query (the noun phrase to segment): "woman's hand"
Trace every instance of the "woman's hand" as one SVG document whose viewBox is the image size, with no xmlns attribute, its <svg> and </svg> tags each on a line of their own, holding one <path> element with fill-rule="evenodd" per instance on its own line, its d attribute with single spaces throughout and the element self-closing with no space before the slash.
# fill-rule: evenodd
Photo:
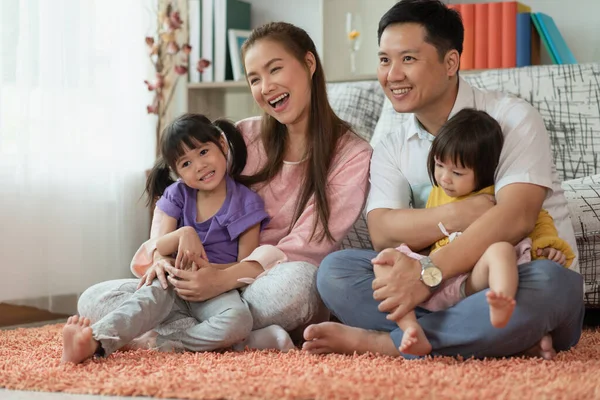
<svg viewBox="0 0 600 400">
<path fill-rule="evenodd" d="M 191 227 L 180 228 L 180 233 L 176 258 L 174 267 L 178 269 L 185 269 L 187 270 L 192 269 L 192 260 L 196 258 L 208 261 L 205 250 L 195 229 Z M 183 256 L 187 255 L 187 257 Z"/>
<path fill-rule="evenodd" d="M 159 254 L 158 251 L 154 251 L 153 256 L 153 263 L 142 277 L 139 282 L 136 290 L 141 288 L 144 284 L 148 286 L 151 285 L 154 279 L 157 278 L 160 282 L 163 289 L 167 289 L 168 285 L 165 270 L 167 266 L 172 267 L 173 259 L 169 257 L 165 257 Z"/>
<path fill-rule="evenodd" d="M 199 269 L 195 268 L 186 271 L 169 266 L 165 268 L 169 275 L 167 279 L 175 289 L 176 292 L 183 300 L 196 302 L 208 300 L 228 291 L 226 277 L 226 272 L 205 264 L 205 266 Z"/>
</svg>

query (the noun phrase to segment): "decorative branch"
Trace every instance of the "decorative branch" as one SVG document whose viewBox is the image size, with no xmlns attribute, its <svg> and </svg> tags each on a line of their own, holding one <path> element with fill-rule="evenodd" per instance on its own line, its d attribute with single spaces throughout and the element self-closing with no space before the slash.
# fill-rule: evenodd
<svg viewBox="0 0 600 400">
<path fill-rule="evenodd" d="M 143 80 L 149 91 L 155 92 L 152 104 L 146 106 L 147 113 L 157 115 L 156 136 L 156 153 L 158 157 L 160 135 L 168 109 L 173 98 L 179 79 L 188 74 L 189 56 L 192 48 L 187 41 L 187 34 L 184 30 L 184 23 L 181 16 L 181 11 L 177 4 L 177 0 L 160 0 L 156 13 L 157 17 L 157 26 L 155 35 L 146 37 L 145 41 L 148 48 L 148 55 L 155 71 L 155 80 Z M 210 65 L 210 61 L 201 58 L 195 67 L 201 74 L 205 68 Z M 170 74 L 171 70 L 175 74 Z"/>
</svg>

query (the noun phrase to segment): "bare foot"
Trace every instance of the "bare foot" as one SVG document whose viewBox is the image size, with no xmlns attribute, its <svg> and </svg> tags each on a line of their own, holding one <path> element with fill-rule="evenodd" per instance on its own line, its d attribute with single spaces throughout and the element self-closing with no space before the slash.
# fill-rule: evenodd
<svg viewBox="0 0 600 400">
<path fill-rule="evenodd" d="M 69 362 L 77 364 L 82 362 L 87 359 L 92 357 L 97 349 L 99 344 L 92 336 L 92 330 L 90 326 L 90 320 L 87 318 L 81 318 L 77 316 L 71 316 L 68 320 L 63 329 L 63 353 L 61 363 L 67 363 Z"/>
<path fill-rule="evenodd" d="M 234 351 L 244 351 L 247 346 L 250 349 L 259 349 L 257 350 L 272 349 L 279 350 L 283 352 L 287 352 L 295 348 L 294 344 L 289 334 L 280 325 L 270 325 L 270 326 L 260 329 L 251 332 L 245 340 L 233 346 Z"/>
<path fill-rule="evenodd" d="M 319 324 L 311 325 L 304 331 L 304 337 L 307 341 L 302 345 L 302 349 L 312 354 L 338 353 L 345 354 L 352 354 L 356 353 L 361 354 L 369 352 L 393 356 L 398 356 L 400 355 L 392 340 L 388 333 L 365 330 L 332 322 L 325 322 Z"/>
<path fill-rule="evenodd" d="M 128 351 L 140 349 L 153 349 L 157 347 L 157 338 L 158 334 L 154 331 L 151 330 L 133 340 L 119 350 L 124 351 Z"/>
<path fill-rule="evenodd" d="M 414 326 L 409 327 L 404 331 L 401 344 L 398 350 L 402 353 L 410 354 L 419 356 L 423 356 L 427 355 L 432 351 L 432 347 L 425 334 L 422 328 L 417 324 Z"/>
<path fill-rule="evenodd" d="M 542 358 L 546 360 L 553 360 L 556 356 L 556 352 L 553 347 L 552 339 L 550 335 L 545 335 L 540 341 L 539 343 L 534 346 L 523 353 L 523 355 L 530 357 L 537 357 Z"/>
<path fill-rule="evenodd" d="M 516 303 L 514 299 L 503 294 L 494 292 L 490 289 L 486 294 L 487 300 L 490 307 L 490 318 L 492 326 L 498 328 L 502 328 L 507 325 L 514 310 Z"/>
</svg>

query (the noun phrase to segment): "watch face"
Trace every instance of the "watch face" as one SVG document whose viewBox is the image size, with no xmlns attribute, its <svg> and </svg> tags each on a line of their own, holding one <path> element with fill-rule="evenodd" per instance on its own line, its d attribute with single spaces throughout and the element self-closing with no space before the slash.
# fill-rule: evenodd
<svg viewBox="0 0 600 400">
<path fill-rule="evenodd" d="M 441 283 L 442 279 L 442 274 L 441 272 L 438 268 L 432 267 L 428 268 L 425 268 L 422 272 L 422 279 L 425 284 L 430 287 L 435 287 L 439 285 Z"/>
</svg>

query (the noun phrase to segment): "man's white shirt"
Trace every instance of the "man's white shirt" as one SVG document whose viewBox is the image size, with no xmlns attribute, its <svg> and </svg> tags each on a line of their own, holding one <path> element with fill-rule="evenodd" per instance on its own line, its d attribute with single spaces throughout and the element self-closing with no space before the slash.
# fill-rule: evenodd
<svg viewBox="0 0 600 400">
<path fill-rule="evenodd" d="M 577 249 L 566 201 L 551 154 L 549 136 L 541 116 L 537 110 L 524 100 L 501 92 L 485 91 L 475 88 L 459 77 L 459 88 L 457 98 L 448 118 L 465 108 L 472 108 L 486 112 L 500 123 L 504 137 L 504 144 L 496 173 L 495 186 L 496 193 L 506 186 L 515 183 L 528 183 L 538 185 L 548 189 L 543 206 L 553 218 L 560 237 L 569 243 L 577 256 L 570 269 L 579 272 Z M 427 171 L 427 158 L 434 136 L 427 132 L 413 115 L 384 137 L 376 146 L 372 156 L 370 174 L 371 189 L 368 197 L 366 211 L 381 208 L 393 209 L 414 208 L 424 208 L 432 186 Z"/>
</svg>

